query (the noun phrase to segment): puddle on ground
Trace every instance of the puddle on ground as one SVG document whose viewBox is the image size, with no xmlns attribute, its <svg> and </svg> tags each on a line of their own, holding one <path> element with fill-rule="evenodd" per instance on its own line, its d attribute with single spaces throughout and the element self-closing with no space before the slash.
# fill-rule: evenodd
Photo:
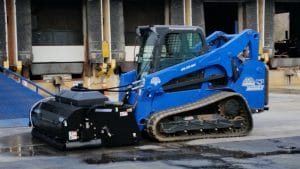
<svg viewBox="0 0 300 169">
<path fill-rule="evenodd" d="M 145 161 L 168 160 L 174 160 L 193 159 L 197 159 L 213 161 L 217 161 L 224 157 L 247 158 L 253 157 L 253 155 L 248 153 L 223 150 L 214 148 L 207 146 L 183 146 L 179 149 L 175 149 L 172 151 L 167 151 L 145 150 L 129 151 L 125 152 L 113 153 L 104 153 L 97 156 L 90 156 L 84 159 L 85 162 L 89 164 L 101 164 L 117 162 L 132 161 Z"/>
<path fill-rule="evenodd" d="M 30 133 L 23 133 L 21 134 L 13 135 L 2 137 L 0 139 L 0 143 L 1 147 L 0 148 L 0 152 L 5 153 L 9 153 L 16 156 L 56 156 L 60 154 L 57 150 L 46 145 L 42 142 L 32 137 Z"/>
<path fill-rule="evenodd" d="M 272 152 L 262 153 L 253 154 L 241 151 L 234 151 L 215 148 L 208 146 L 182 146 L 181 148 L 170 151 L 143 150 L 130 151 L 114 153 L 103 153 L 96 156 L 89 156 L 82 160 L 88 164 L 103 164 L 116 162 L 133 161 L 143 161 L 143 162 L 147 161 L 168 160 L 175 160 L 194 159 L 214 161 L 217 162 L 221 160 L 226 157 L 230 157 L 239 159 L 252 158 L 260 156 L 274 155 L 285 154 L 300 154 L 300 149 L 293 147 L 287 147 L 289 148 L 283 147 L 281 151 L 276 151 Z"/>
<path fill-rule="evenodd" d="M 75 156 L 88 164 L 101 164 L 117 162 L 132 161 L 145 161 L 168 160 L 174 160 L 193 159 L 206 160 L 219 162 L 225 157 L 240 158 L 251 158 L 261 156 L 283 154 L 300 154 L 300 149 L 292 146 L 287 146 L 277 147 L 282 150 L 271 152 L 253 154 L 241 151 L 234 151 L 221 149 L 210 146 L 201 145 L 195 146 L 187 146 L 181 143 L 160 144 L 150 143 L 161 148 L 157 149 L 152 149 L 148 147 L 148 149 L 139 149 L 148 142 L 142 142 L 138 145 L 123 147 L 102 147 L 94 149 L 89 149 L 66 151 L 61 151 L 47 145 L 43 142 L 32 137 L 30 133 L 25 133 L 23 134 L 13 135 L 0 138 L 0 146 L 1 144 L 0 152 L 22 157 L 35 156 L 68 156 L 70 155 Z M 279 143 L 276 139 L 274 142 Z"/>
<path fill-rule="evenodd" d="M 193 153 L 188 150 L 185 152 L 187 150 L 183 149 L 185 150 L 179 150 L 176 152 L 171 153 L 152 151 L 147 151 L 143 150 L 132 152 L 113 153 L 111 154 L 105 153 L 98 156 L 89 157 L 84 159 L 85 163 L 93 165 L 98 164 L 106 164 L 110 163 L 132 161 L 130 162 L 137 161 L 143 162 L 160 161 L 164 161 L 168 166 L 172 166 L 181 168 L 194 169 L 199 168 L 199 166 L 195 166 L 186 164 L 174 163 L 174 161 L 183 160 L 198 159 L 208 164 L 200 167 L 202 168 L 211 169 L 240 169 L 240 168 L 236 166 L 225 161 L 220 157 L 217 158 L 212 156 L 209 157 L 201 155 L 201 153 L 193 152 Z"/>
<path fill-rule="evenodd" d="M 5 153 L 9 153 L 13 155 L 21 157 L 36 156 L 56 156 L 63 155 L 62 153 L 57 151 L 57 150 L 51 148 L 44 145 L 27 145 L 29 146 L 15 145 L 17 146 L 5 147 L 0 149 L 0 152 Z"/>
</svg>

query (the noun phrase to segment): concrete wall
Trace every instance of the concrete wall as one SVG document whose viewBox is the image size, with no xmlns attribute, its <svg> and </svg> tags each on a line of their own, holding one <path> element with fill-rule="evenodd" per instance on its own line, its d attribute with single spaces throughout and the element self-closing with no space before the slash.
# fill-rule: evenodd
<svg viewBox="0 0 300 169">
<path fill-rule="evenodd" d="M 31 19 L 31 5 L 30 0 L 16 0 L 16 9 L 17 29 L 17 34 L 18 60 L 21 60 L 23 65 L 29 65 L 31 61 L 32 51 L 32 38 Z"/>
<path fill-rule="evenodd" d="M 265 32 L 265 42 L 264 46 L 269 48 L 273 50 L 274 46 L 273 37 L 274 21 L 273 19 L 275 10 L 274 5 L 274 4 L 273 0 L 265 0 Z"/>
<path fill-rule="evenodd" d="M 192 25 L 199 26 L 203 28 L 204 30 L 205 28 L 204 14 L 204 10 L 203 1 L 201 0 L 192 0 Z"/>
<path fill-rule="evenodd" d="M 283 86 L 289 86 L 297 88 L 299 88 L 300 82 L 300 71 L 299 69 L 287 68 L 281 68 L 283 69 L 271 70 L 269 72 L 269 86 L 271 89 L 274 88 L 279 88 Z M 293 75 L 291 77 L 287 76 L 287 74 Z"/>
<path fill-rule="evenodd" d="M 4 5 L 4 1 L 2 0 L 0 0 L 0 65 L 2 65 L 3 61 L 6 60 L 6 40 L 5 23 L 5 16 Z"/>
<path fill-rule="evenodd" d="M 87 1 L 86 7 L 87 9 L 87 19 L 86 17 L 87 23 L 88 45 L 88 57 L 92 63 L 101 63 L 103 62 L 102 53 L 102 44 L 101 25 L 101 5 L 100 0 L 94 0 L 92 1 Z"/>
<path fill-rule="evenodd" d="M 275 42 L 285 40 L 286 38 L 285 33 L 287 30 L 290 34 L 290 24 L 289 13 L 278 13 L 280 14 L 275 14 L 274 19 L 274 29 L 273 38 Z"/>
<path fill-rule="evenodd" d="M 124 28 L 123 1 L 121 0 L 111 0 L 110 3 L 110 12 L 111 32 L 111 54 L 112 58 L 117 60 L 121 61 L 125 60 L 125 45 Z"/>
<path fill-rule="evenodd" d="M 183 15 L 184 9 L 183 4 L 183 0 L 170 0 L 170 24 L 175 25 L 183 25 L 184 23 L 184 13 Z"/>
<path fill-rule="evenodd" d="M 257 3 L 256 1 L 258 0 L 251 0 L 247 1 L 245 6 L 245 10 L 246 18 L 245 16 L 246 22 L 246 28 L 250 28 L 256 30 L 257 30 Z"/>
</svg>

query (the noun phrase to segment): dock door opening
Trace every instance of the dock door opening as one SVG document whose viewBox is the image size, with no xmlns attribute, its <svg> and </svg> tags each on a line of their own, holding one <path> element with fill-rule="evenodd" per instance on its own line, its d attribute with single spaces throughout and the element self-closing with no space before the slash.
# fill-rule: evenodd
<svg viewBox="0 0 300 169">
<path fill-rule="evenodd" d="M 164 5 L 164 0 L 125 0 L 123 1 L 124 7 L 124 12 L 125 32 L 126 60 L 128 61 L 132 61 L 134 57 L 134 49 L 136 34 L 135 30 L 137 26 L 146 25 L 163 25 L 164 23 L 164 12 L 165 8 Z"/>
<path fill-rule="evenodd" d="M 238 3 L 233 3 L 229 2 L 227 3 L 223 3 L 205 2 L 204 5 L 205 26 L 206 31 L 206 35 L 208 35 L 214 32 L 215 31 L 222 31 L 226 33 L 237 33 L 238 31 Z"/>
<path fill-rule="evenodd" d="M 274 27 L 275 57 L 286 58 L 300 58 L 300 24 L 299 20 L 300 16 L 300 3 L 290 2 L 276 2 L 275 5 Z"/>
<path fill-rule="evenodd" d="M 31 66 L 31 71 L 32 75 L 62 74 L 79 75 L 83 72 L 84 53 L 83 38 L 83 31 L 82 0 L 31 0 L 32 22 L 32 41 L 33 63 Z"/>
</svg>

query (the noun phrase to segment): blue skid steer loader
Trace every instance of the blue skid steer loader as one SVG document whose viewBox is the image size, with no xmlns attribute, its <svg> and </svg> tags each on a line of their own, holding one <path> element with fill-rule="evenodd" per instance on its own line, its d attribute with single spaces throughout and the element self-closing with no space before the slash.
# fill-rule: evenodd
<svg viewBox="0 0 300 169">
<path fill-rule="evenodd" d="M 203 31 L 200 27 L 192 26 L 164 25 L 156 25 L 152 26 L 139 26 L 136 31 L 140 41 L 139 52 L 137 56 L 137 69 L 120 75 L 120 86 L 113 88 L 94 90 L 78 86 L 73 87 L 70 91 L 64 91 L 52 98 L 40 101 L 31 110 L 32 135 L 45 141 L 52 145 L 61 149 L 69 149 L 96 146 L 116 146 L 132 144 L 138 142 L 142 133 L 160 142 L 180 141 L 193 139 L 244 136 L 251 131 L 253 125 L 252 118 L 252 113 L 266 111 L 268 102 L 268 71 L 265 64 L 259 60 L 258 54 L 259 40 L 259 34 L 252 30 L 245 30 L 238 34 L 228 34 L 218 31 L 205 38 Z M 119 101 L 115 102 L 111 101 L 100 92 L 111 91 L 119 92 Z"/>
</svg>

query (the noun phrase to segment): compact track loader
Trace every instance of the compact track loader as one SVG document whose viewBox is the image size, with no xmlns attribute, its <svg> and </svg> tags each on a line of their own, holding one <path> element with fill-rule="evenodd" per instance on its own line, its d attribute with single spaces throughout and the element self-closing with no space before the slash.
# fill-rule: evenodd
<svg viewBox="0 0 300 169">
<path fill-rule="evenodd" d="M 55 97 L 40 101 L 31 110 L 32 135 L 46 141 L 52 145 L 62 149 L 69 149 L 89 146 L 117 146 L 137 143 L 143 133 L 156 140 L 162 142 L 190 140 L 190 139 L 246 136 L 251 130 L 253 125 L 251 113 L 264 111 L 268 103 L 268 72 L 264 63 L 258 60 L 259 34 L 252 30 L 245 30 L 238 34 L 228 34 L 218 31 L 205 38 L 203 31 L 200 27 L 193 26 L 161 25 L 153 26 L 139 26 L 136 31 L 141 43 L 137 58 L 137 69 L 120 75 L 120 86 L 114 88 L 95 90 L 88 89 L 81 86 L 75 86 L 69 91 L 63 91 Z M 113 102 L 100 92 L 105 91 L 119 92 L 119 102 Z"/>
</svg>

